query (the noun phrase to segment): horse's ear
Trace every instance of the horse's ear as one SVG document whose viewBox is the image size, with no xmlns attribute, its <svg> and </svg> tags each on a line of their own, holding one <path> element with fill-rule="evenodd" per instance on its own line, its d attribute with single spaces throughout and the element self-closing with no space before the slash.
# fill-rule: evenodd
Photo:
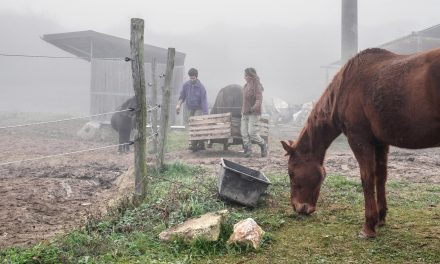
<svg viewBox="0 0 440 264">
<path fill-rule="evenodd" d="M 284 141 L 280 141 L 283 147 L 286 150 L 287 154 L 285 155 L 293 155 L 295 152 L 295 150 L 293 146 L 293 141 L 289 140 L 288 143 Z"/>
</svg>

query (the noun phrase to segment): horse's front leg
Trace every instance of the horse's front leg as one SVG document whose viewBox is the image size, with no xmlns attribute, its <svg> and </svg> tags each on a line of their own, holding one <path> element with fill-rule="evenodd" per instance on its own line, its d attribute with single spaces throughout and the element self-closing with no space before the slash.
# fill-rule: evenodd
<svg viewBox="0 0 440 264">
<path fill-rule="evenodd" d="M 375 170 L 376 166 L 375 153 L 375 149 L 374 145 L 365 140 L 353 139 L 349 139 L 349 143 L 351 148 L 352 149 L 359 164 L 362 184 L 364 196 L 365 216 L 365 222 L 359 236 L 363 238 L 372 238 L 376 236 L 375 227 L 378 222 L 378 214 L 377 205 L 375 197 Z"/>
</svg>

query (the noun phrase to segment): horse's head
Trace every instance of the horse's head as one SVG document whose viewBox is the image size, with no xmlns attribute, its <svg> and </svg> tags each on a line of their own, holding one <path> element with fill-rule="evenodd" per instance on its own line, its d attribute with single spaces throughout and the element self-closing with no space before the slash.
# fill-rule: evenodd
<svg viewBox="0 0 440 264">
<path fill-rule="evenodd" d="M 290 178 L 291 188 L 291 203 L 296 213 L 309 215 L 315 211 L 316 205 L 319 195 L 321 186 L 326 174 L 323 166 L 319 161 L 307 156 L 303 155 L 296 151 L 294 143 L 291 141 L 287 142 L 281 141 L 283 147 L 287 152 L 286 156 L 289 156 L 288 165 L 288 173 Z"/>
<path fill-rule="evenodd" d="M 134 117 L 137 109 L 137 102 L 136 97 L 132 97 L 126 101 L 124 105 L 124 108 L 127 109 L 133 109 L 133 111 L 126 112 L 129 114 L 129 115 Z"/>
</svg>

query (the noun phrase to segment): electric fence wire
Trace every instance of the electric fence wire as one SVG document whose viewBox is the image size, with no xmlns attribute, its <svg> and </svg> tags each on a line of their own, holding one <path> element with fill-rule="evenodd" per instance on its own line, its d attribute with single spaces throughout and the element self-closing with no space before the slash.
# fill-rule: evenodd
<svg viewBox="0 0 440 264">
<path fill-rule="evenodd" d="M 127 57 L 121 58 L 106 58 L 86 57 L 82 57 L 62 56 L 58 56 L 38 55 L 18 54 L 16 54 L 0 53 L 0 56 L 7 57 L 14 57 L 33 58 L 39 58 L 58 59 L 81 59 L 92 60 L 90 59 L 97 60 L 106 60 L 123 61 L 127 61 L 125 62 L 131 61 L 131 58 Z"/>
<path fill-rule="evenodd" d="M 117 113 L 129 111 L 133 111 L 136 110 L 132 108 L 128 108 L 128 109 L 121 110 L 92 115 L 86 116 L 77 117 L 64 119 L 49 121 L 39 122 L 16 125 L 13 125 L 0 127 L 0 129 L 6 129 L 22 127 L 37 125 L 41 125 L 45 124 L 56 123 L 74 120 L 80 119 L 84 119 L 92 117 L 100 116 L 105 115 Z"/>
<path fill-rule="evenodd" d="M 119 144 L 110 145 L 101 147 L 94 148 L 82 150 L 69 152 L 45 156 L 33 158 L 7 162 L 1 163 L 0 162 L 0 167 L 2 166 L 20 163 L 25 162 L 40 160 L 44 159 L 57 157 L 75 154 L 89 152 L 99 150 L 116 147 L 121 146 L 129 145 L 133 145 L 135 141 L 130 141 L 125 143 Z M 147 138 L 147 142 L 150 142 L 152 137 L 156 136 L 157 135 L 152 135 L 148 137 Z"/>
</svg>

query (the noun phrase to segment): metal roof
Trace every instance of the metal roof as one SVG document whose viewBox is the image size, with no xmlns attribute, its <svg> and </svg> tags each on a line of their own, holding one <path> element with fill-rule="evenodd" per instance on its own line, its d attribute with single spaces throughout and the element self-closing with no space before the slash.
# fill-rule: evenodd
<svg viewBox="0 0 440 264">
<path fill-rule="evenodd" d="M 413 32 L 410 34 L 400 38 L 384 43 L 376 47 L 386 49 L 395 53 L 400 54 L 409 54 L 417 52 L 422 51 L 428 50 L 440 47 L 440 24 L 428 28 L 423 30 Z M 341 62 L 339 60 L 329 64 L 322 67 L 324 68 L 339 68 Z"/>
<path fill-rule="evenodd" d="M 54 34 L 47 34 L 42 36 L 43 40 L 67 52 L 79 57 L 84 57 L 85 60 L 90 61 L 90 57 L 97 58 L 121 58 L 130 57 L 130 41 L 126 39 L 113 36 L 90 30 L 84 31 L 70 32 Z M 151 62 L 154 57 L 158 61 L 156 62 L 166 64 L 167 58 L 167 49 L 145 44 L 144 45 L 144 52 L 145 62 Z M 184 66 L 185 54 L 180 52 L 176 52 L 175 59 L 175 66 Z"/>
</svg>

